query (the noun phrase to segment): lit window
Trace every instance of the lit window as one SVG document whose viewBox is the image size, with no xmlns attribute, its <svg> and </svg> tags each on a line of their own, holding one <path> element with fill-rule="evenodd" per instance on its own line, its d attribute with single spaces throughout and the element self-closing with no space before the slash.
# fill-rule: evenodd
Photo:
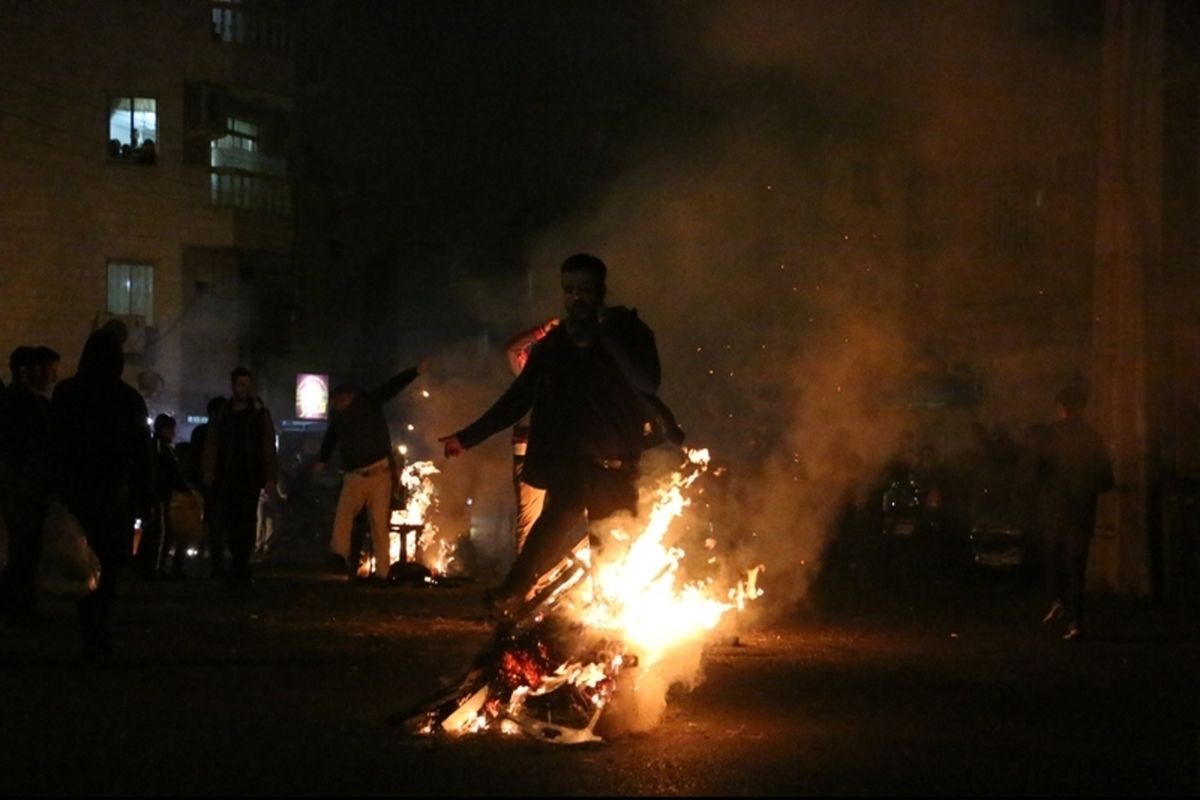
<svg viewBox="0 0 1200 800">
<path fill-rule="evenodd" d="M 236 7 L 240 5 L 240 0 L 224 0 L 214 3 L 211 10 L 212 18 L 212 35 L 215 40 L 227 42 L 244 42 L 245 30 L 245 18 L 243 12 Z"/>
<path fill-rule="evenodd" d="M 257 3 L 245 3 L 240 0 L 214 0 L 211 5 L 212 37 L 214 41 L 254 46 L 286 52 L 290 52 L 292 48 L 292 27 L 289 14 L 276 9 L 268 9 Z"/>
<path fill-rule="evenodd" d="M 157 106 L 155 98 L 129 96 L 119 96 L 110 98 L 109 131 L 109 155 L 112 159 L 133 161 L 139 163 L 155 163 L 158 134 Z"/>
<path fill-rule="evenodd" d="M 108 262 L 107 280 L 107 310 L 109 314 L 142 316 L 147 324 L 152 324 L 153 308 L 153 265 Z"/>
<path fill-rule="evenodd" d="M 225 124 L 225 134 L 213 140 L 210 147 L 210 179 L 211 201 L 214 206 L 248 209 L 283 215 L 290 215 L 290 190 L 286 180 L 287 162 L 286 157 L 264 154 L 260 148 L 260 124 L 243 118 L 227 117 Z"/>
<path fill-rule="evenodd" d="M 255 153 L 259 151 L 259 128 L 257 124 L 241 119 L 230 117 L 227 121 L 226 126 L 229 133 L 213 141 L 211 146 L 212 150 L 212 166 L 218 166 L 218 150 L 227 149 L 241 150 L 250 153 Z"/>
</svg>

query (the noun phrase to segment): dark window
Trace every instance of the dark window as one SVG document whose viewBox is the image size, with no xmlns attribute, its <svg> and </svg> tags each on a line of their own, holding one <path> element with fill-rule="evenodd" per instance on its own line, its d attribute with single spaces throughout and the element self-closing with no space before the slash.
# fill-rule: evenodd
<svg viewBox="0 0 1200 800">
<path fill-rule="evenodd" d="M 1102 33 L 1104 22 L 1104 4 L 1102 0 L 1026 0 L 1024 20 L 1026 30 L 1033 34 L 1073 36 L 1094 36 Z"/>
</svg>

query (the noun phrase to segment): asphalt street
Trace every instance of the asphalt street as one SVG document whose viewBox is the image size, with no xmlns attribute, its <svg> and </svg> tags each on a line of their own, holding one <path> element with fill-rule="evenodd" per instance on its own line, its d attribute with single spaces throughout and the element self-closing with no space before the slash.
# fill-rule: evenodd
<svg viewBox="0 0 1200 800">
<path fill-rule="evenodd" d="M 108 665 L 82 663 L 69 603 L 51 600 L 40 631 L 0 629 L 0 793 L 12 794 L 732 794 L 1196 794 L 1200 749 L 1196 677 L 1200 644 L 1193 613 L 1111 597 L 1094 598 L 1090 639 L 1069 644 L 1039 623 L 1042 600 L 1029 584 L 1009 576 L 937 577 L 848 570 L 826 578 L 799 607 L 775 608 L 764 598 L 763 613 L 707 647 L 703 682 L 689 691 L 675 690 L 663 722 L 653 731 L 569 749 L 493 734 L 454 740 L 408 738 L 382 720 L 459 672 L 488 637 L 477 586 L 429 589 L 351 585 L 301 562 L 262 565 L 254 597 L 234 599 L 219 582 L 196 578 L 179 583 L 126 581 L 116 619 L 117 655 Z"/>
</svg>

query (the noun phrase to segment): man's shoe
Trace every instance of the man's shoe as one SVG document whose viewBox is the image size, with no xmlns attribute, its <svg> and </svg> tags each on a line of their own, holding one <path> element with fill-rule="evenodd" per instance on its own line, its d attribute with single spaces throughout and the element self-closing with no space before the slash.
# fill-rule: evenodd
<svg viewBox="0 0 1200 800">
<path fill-rule="evenodd" d="M 1063 616 L 1065 609 L 1061 602 L 1055 601 L 1050 608 L 1042 620 L 1042 624 L 1048 624 Z"/>
<path fill-rule="evenodd" d="M 326 572 L 338 575 L 346 575 L 348 571 L 346 559 L 342 556 L 332 552 L 327 558 L 326 563 Z"/>
</svg>

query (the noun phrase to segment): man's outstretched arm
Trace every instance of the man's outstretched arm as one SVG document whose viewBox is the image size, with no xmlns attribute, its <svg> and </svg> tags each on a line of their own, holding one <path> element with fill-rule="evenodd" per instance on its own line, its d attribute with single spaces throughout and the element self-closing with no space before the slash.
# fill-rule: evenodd
<svg viewBox="0 0 1200 800">
<path fill-rule="evenodd" d="M 445 444 L 444 450 L 446 457 L 453 457 L 481 443 L 497 432 L 511 427 L 527 414 L 532 406 L 534 390 L 534 380 L 532 376 L 537 372 L 538 359 L 532 356 L 530 362 L 500 398 L 476 421 L 457 432 L 438 439 Z"/>
<path fill-rule="evenodd" d="M 374 403 L 382 405 L 392 399 L 419 375 L 428 370 L 429 362 L 424 360 L 417 365 L 400 372 L 380 385 L 364 393 L 365 397 Z"/>
</svg>

